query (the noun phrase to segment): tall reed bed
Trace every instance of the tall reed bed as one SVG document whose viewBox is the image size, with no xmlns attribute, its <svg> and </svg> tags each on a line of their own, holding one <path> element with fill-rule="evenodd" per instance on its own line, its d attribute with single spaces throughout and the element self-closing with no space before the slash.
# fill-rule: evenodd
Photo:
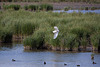
<svg viewBox="0 0 100 67">
<path fill-rule="evenodd" d="M 44 11 L 48 11 L 53 10 L 53 6 L 49 4 L 43 4 L 39 5 L 25 5 L 24 8 L 25 10 L 38 11 L 42 11 L 40 10 Z"/>
<path fill-rule="evenodd" d="M 47 12 L 42 11 L 38 12 L 31 12 L 23 10 L 16 11 L 10 10 L 7 11 L 5 11 L 0 14 L 0 23 L 1 29 L 5 29 L 11 32 L 12 32 L 13 35 L 19 35 L 26 36 L 26 38 L 24 38 L 23 43 L 25 47 L 28 46 L 33 49 L 33 48 L 37 49 L 44 48 L 58 50 L 78 50 L 81 45 L 83 48 L 83 49 L 90 45 L 95 47 L 97 50 L 99 45 L 100 47 L 100 40 L 99 35 L 100 31 L 100 18 L 99 20 L 100 14 L 90 13 L 84 13 L 86 14 L 80 13 L 62 13 Z M 53 35 L 52 31 L 54 30 L 53 26 L 57 26 L 58 27 L 60 32 L 59 33 L 58 37 L 55 39 L 53 39 Z"/>
<path fill-rule="evenodd" d="M 10 31 L 2 29 L 0 29 L 0 41 L 3 43 L 11 43 L 12 41 L 12 33 Z"/>
<path fill-rule="evenodd" d="M 11 9 L 18 10 L 22 7 L 20 5 L 16 5 L 12 4 L 13 5 L 3 5 L 3 9 L 8 10 L 6 9 Z"/>
<path fill-rule="evenodd" d="M 24 5 L 24 7 L 22 7 L 21 5 L 17 5 L 17 4 L 5 5 L 5 4 L 3 4 L 3 8 L 4 10 L 13 9 L 13 10 L 18 10 L 22 8 L 26 10 L 30 10 L 30 11 L 50 11 L 50 10 L 53 10 L 53 6 L 51 4 L 41 4 L 42 5 L 32 4 L 32 5 Z M 1 6 L 0 6 L 1 7 Z M 0 9 L 1 9 L 1 8 Z"/>
</svg>

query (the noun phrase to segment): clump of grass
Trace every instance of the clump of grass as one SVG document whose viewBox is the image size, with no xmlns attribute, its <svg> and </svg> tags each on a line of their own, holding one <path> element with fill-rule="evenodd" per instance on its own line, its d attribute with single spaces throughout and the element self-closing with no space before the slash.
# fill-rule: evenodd
<svg viewBox="0 0 100 67">
<path fill-rule="evenodd" d="M 89 8 L 87 7 L 85 7 L 85 10 L 89 10 Z"/>
<path fill-rule="evenodd" d="M 18 10 L 22 7 L 20 5 L 16 5 L 12 4 L 13 5 L 3 5 L 3 7 L 5 10 L 10 9 Z"/>
<path fill-rule="evenodd" d="M 53 6 L 49 4 L 41 4 L 40 6 L 40 10 L 46 11 L 53 10 Z"/>
<path fill-rule="evenodd" d="M 3 9 L 5 9 L 5 10 L 9 8 L 9 6 L 7 5 L 3 5 Z"/>
<path fill-rule="evenodd" d="M 65 7 L 64 10 L 67 11 L 71 9 L 71 7 Z"/>
<path fill-rule="evenodd" d="M 84 10 L 84 8 L 82 7 L 80 7 L 80 10 Z"/>
<path fill-rule="evenodd" d="M 9 6 L 15 10 L 19 10 L 20 9 L 20 5 L 11 5 Z"/>
<path fill-rule="evenodd" d="M 44 41 L 45 35 L 45 31 L 43 30 L 37 30 L 33 35 L 34 40 L 35 38 L 35 43 L 33 43 L 37 45 L 37 48 L 42 48 L 45 42 Z"/>
<path fill-rule="evenodd" d="M 0 38 L 1 42 L 6 43 L 11 43 L 12 41 L 12 33 L 8 31 L 4 30 L 0 30 Z"/>
<path fill-rule="evenodd" d="M 24 8 L 26 10 L 28 10 L 28 5 L 25 5 Z"/>
<path fill-rule="evenodd" d="M 83 46 L 84 50 L 85 50 L 88 44 L 87 38 L 85 37 L 81 39 L 81 46 Z"/>
<path fill-rule="evenodd" d="M 96 7 L 91 7 L 91 10 L 95 10 L 99 8 Z"/>
<path fill-rule="evenodd" d="M 30 35 L 34 32 L 35 28 L 35 25 L 29 22 L 25 22 L 27 23 L 23 23 L 23 25 L 21 27 L 22 34 L 26 35 Z"/>
<path fill-rule="evenodd" d="M 20 33 L 21 35 L 21 23 L 19 22 L 17 22 L 12 25 L 12 29 L 10 30 L 12 30 L 14 34 L 18 36 Z"/>
<path fill-rule="evenodd" d="M 71 33 L 66 34 L 67 37 L 65 38 L 68 40 L 65 41 L 66 45 L 66 46 L 68 49 L 69 50 L 73 50 L 74 47 L 75 49 L 75 45 L 77 45 L 75 41 L 76 37 L 76 35 Z"/>
<path fill-rule="evenodd" d="M 33 48 L 38 49 L 43 48 L 44 43 L 45 33 L 43 30 L 39 30 L 35 32 L 33 36 L 30 36 L 25 39 L 24 40 L 23 42 L 26 47 L 27 45 Z"/>
<path fill-rule="evenodd" d="M 26 37 L 23 41 L 24 46 L 29 46 L 30 48 L 35 47 L 36 47 L 34 43 L 34 39 L 30 36 L 28 37 Z"/>
<path fill-rule="evenodd" d="M 75 34 L 80 38 L 84 37 L 85 33 L 85 29 L 83 28 L 74 28 L 70 31 L 74 34 Z"/>
<path fill-rule="evenodd" d="M 24 8 L 25 10 L 38 11 L 42 10 L 43 11 L 48 11 L 53 10 L 53 6 L 49 4 L 42 4 L 40 5 L 25 5 Z M 6 5 L 4 3 L 3 8 L 3 9 L 8 10 L 6 9 L 10 9 L 19 10 L 21 7 L 21 5 L 14 5 L 16 4 Z"/>
<path fill-rule="evenodd" d="M 98 33 L 96 33 L 91 37 L 93 46 L 98 49 L 98 46 L 100 46 L 100 34 L 99 36 L 100 33 L 96 32 Z"/>
<path fill-rule="evenodd" d="M 29 5 L 29 10 L 30 8 L 32 12 L 34 10 L 35 11 L 39 9 L 39 6 L 37 5 Z"/>
</svg>

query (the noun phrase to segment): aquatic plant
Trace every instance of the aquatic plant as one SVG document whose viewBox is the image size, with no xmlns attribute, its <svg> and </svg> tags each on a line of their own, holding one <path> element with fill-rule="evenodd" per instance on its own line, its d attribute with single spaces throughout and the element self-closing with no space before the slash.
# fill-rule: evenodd
<svg viewBox="0 0 100 67">
<path fill-rule="evenodd" d="M 0 38 L 1 42 L 6 43 L 11 43 L 12 41 L 12 33 L 6 30 L 2 30 L 4 29 L 0 30 Z"/>
<path fill-rule="evenodd" d="M 69 49 L 67 50 L 73 50 L 73 48 L 75 48 L 77 44 L 75 44 L 76 42 L 75 43 L 76 37 L 76 35 L 71 33 L 67 33 L 69 34 L 66 34 L 66 39 L 65 43 L 67 48 Z"/>
<path fill-rule="evenodd" d="M 3 9 L 5 9 L 5 10 L 9 8 L 9 6 L 7 5 L 3 5 Z"/>
<path fill-rule="evenodd" d="M 84 10 L 86 8 L 80 7 L 80 10 Z"/>
<path fill-rule="evenodd" d="M 23 25 L 21 27 L 21 33 L 24 35 L 29 35 L 33 34 L 33 33 L 35 29 L 35 25 L 29 22 L 25 22 L 27 23 L 23 23 Z"/>
<path fill-rule="evenodd" d="M 30 8 L 32 12 L 34 9 L 34 11 L 39 9 L 39 6 L 37 5 L 29 5 L 29 10 Z"/>
<path fill-rule="evenodd" d="M 64 10 L 67 11 L 71 9 L 71 7 L 65 7 Z"/>
<path fill-rule="evenodd" d="M 34 42 L 32 37 L 30 36 L 28 37 L 26 37 L 23 41 L 24 46 L 30 46 L 30 48 L 35 47 L 33 42 Z"/>
<path fill-rule="evenodd" d="M 85 10 L 89 10 L 89 7 L 85 7 Z"/>
<path fill-rule="evenodd" d="M 96 7 L 91 7 L 91 10 L 95 10 L 99 8 Z"/>
<path fill-rule="evenodd" d="M 49 4 L 41 4 L 40 6 L 40 10 L 46 11 L 53 10 L 53 6 Z"/>
<path fill-rule="evenodd" d="M 28 10 L 28 5 L 25 5 L 24 8 L 26 10 Z"/>
<path fill-rule="evenodd" d="M 22 9 L 18 11 L 13 10 L 9 10 L 2 12 L 0 12 L 0 29 L 6 31 L 6 30 L 10 31 L 13 35 L 18 35 L 25 36 L 23 42 L 24 46 L 30 46 L 37 49 L 46 47 L 47 48 L 58 48 L 58 46 L 60 51 L 62 48 L 70 50 L 74 50 L 74 48 L 77 49 L 81 46 L 87 47 L 85 46 L 91 45 L 97 48 L 98 48 L 99 44 L 99 40 L 100 26 L 100 14 L 90 13 L 84 13 L 86 14 L 80 13 L 62 13 L 46 12 L 45 11 L 35 12 L 26 11 Z M 52 31 L 54 30 L 53 26 L 57 26 L 60 32 L 59 33 L 57 38 L 55 39 L 53 39 L 53 35 Z"/>
<path fill-rule="evenodd" d="M 21 26 L 20 22 L 17 22 L 12 25 L 12 30 L 15 35 L 21 34 Z"/>
<path fill-rule="evenodd" d="M 43 48 L 44 43 L 45 33 L 43 30 L 40 30 L 36 31 L 33 35 L 26 38 L 26 40 L 25 38 L 23 42 L 26 47 L 27 45 L 33 48 L 38 49 Z"/>
<path fill-rule="evenodd" d="M 94 47 L 98 49 L 98 46 L 100 46 L 100 34 L 99 36 L 100 33 L 98 32 L 96 33 L 95 33 L 91 36 L 92 44 Z"/>
<path fill-rule="evenodd" d="M 6 9 L 11 9 L 18 10 L 22 7 L 20 5 L 16 5 L 13 4 L 9 5 L 3 5 L 3 7 L 6 11 Z"/>
</svg>

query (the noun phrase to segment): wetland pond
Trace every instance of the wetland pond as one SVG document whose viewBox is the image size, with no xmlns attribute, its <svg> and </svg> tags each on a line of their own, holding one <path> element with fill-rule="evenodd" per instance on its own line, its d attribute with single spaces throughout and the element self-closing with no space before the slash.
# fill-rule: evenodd
<svg viewBox="0 0 100 67">
<path fill-rule="evenodd" d="M 14 44 L 9 44 L 3 45 L 5 44 L 0 44 L 0 67 L 73 67 L 77 67 L 77 65 L 80 65 L 80 67 L 99 67 L 100 65 L 100 53 L 84 52 L 68 52 L 64 51 L 66 52 L 61 51 L 63 52 L 59 51 L 49 51 L 45 50 L 31 51 L 25 51 L 23 45 L 24 44 L 18 43 L 12 43 Z M 92 64 L 93 60 L 91 60 L 91 54 L 94 54 L 94 61 L 98 64 Z M 12 59 L 14 59 L 17 61 L 12 61 Z M 44 61 L 46 61 L 46 63 L 44 66 Z M 68 64 L 65 66 L 64 63 Z"/>
<path fill-rule="evenodd" d="M 70 10 L 66 11 L 62 10 L 55 10 L 52 12 L 58 12 L 58 13 L 62 12 L 71 13 L 76 12 L 77 13 L 81 12 L 82 13 L 95 13 L 100 14 L 100 10 Z"/>
</svg>

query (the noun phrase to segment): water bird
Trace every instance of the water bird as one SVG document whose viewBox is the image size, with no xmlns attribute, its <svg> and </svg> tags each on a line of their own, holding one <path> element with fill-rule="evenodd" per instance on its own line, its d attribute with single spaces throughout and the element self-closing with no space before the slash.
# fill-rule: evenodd
<svg viewBox="0 0 100 67">
<path fill-rule="evenodd" d="M 93 61 L 92 65 L 93 64 L 95 64 L 97 63 Z"/>
<path fill-rule="evenodd" d="M 12 59 L 12 61 L 17 61 L 14 59 Z"/>
<path fill-rule="evenodd" d="M 55 29 L 53 32 L 54 34 L 54 38 L 52 39 L 56 39 L 58 35 L 59 31 L 57 26 L 54 26 L 54 30 Z"/>
<path fill-rule="evenodd" d="M 44 63 L 45 64 L 46 64 L 45 60 Z"/>
<path fill-rule="evenodd" d="M 91 59 L 94 60 L 94 56 L 91 56 Z"/>
<path fill-rule="evenodd" d="M 77 67 L 80 67 L 80 65 L 77 65 Z"/>
<path fill-rule="evenodd" d="M 64 63 L 65 66 L 68 64 Z"/>
<path fill-rule="evenodd" d="M 91 54 L 91 59 L 94 60 L 94 54 Z"/>
</svg>

